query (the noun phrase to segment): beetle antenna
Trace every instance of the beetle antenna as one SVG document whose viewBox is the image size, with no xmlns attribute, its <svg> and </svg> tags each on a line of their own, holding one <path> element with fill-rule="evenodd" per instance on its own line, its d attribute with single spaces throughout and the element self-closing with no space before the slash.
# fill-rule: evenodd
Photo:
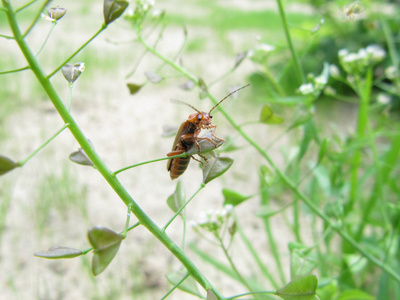
<svg viewBox="0 0 400 300">
<path fill-rule="evenodd" d="M 171 99 L 171 103 L 172 102 L 185 105 L 190 107 L 196 111 L 196 112 L 201 113 L 201 112 L 191 105 L 183 101 L 176 99 Z"/>
<path fill-rule="evenodd" d="M 249 84 L 246 85 L 241 87 L 235 90 L 226 96 L 220 101 L 210 110 L 209 115 L 211 114 L 212 110 L 213 110 L 222 102 L 233 94 L 251 85 Z"/>
</svg>

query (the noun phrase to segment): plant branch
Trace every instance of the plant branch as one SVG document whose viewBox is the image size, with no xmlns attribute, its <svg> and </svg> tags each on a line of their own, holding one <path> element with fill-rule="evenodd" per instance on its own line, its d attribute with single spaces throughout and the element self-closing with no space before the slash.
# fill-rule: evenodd
<svg viewBox="0 0 400 300">
<path fill-rule="evenodd" d="M 171 238 L 162 231 L 147 215 L 135 201 L 112 172 L 108 168 L 85 136 L 81 129 L 69 112 L 50 81 L 50 76 L 46 76 L 39 63 L 26 42 L 21 32 L 19 27 L 9 0 L 2 0 L 3 5 L 7 11 L 7 16 L 10 27 L 21 51 L 25 57 L 34 74 L 51 101 L 63 120 L 65 124 L 69 124 L 68 128 L 81 147 L 85 152 L 96 168 L 124 203 L 129 207 L 140 223 L 145 227 L 175 256 L 184 266 L 194 279 L 206 290 L 212 289 L 219 300 L 224 298 L 211 284 L 197 268 L 194 264 L 178 246 L 173 242 Z M 83 45 L 87 45 L 96 36 L 108 26 L 104 24 L 95 36 Z M 76 53 L 83 49 L 82 45 Z M 53 75 L 58 69 L 50 75 Z M 75 54 L 67 60 L 72 58 Z"/>
<path fill-rule="evenodd" d="M 61 64 L 52 72 L 48 75 L 47 74 L 47 78 L 50 78 L 56 73 L 66 64 L 74 57 L 84 48 L 93 40 L 104 30 L 107 28 L 107 24 L 103 23 L 100 29 L 87 41 L 72 54 Z"/>
</svg>

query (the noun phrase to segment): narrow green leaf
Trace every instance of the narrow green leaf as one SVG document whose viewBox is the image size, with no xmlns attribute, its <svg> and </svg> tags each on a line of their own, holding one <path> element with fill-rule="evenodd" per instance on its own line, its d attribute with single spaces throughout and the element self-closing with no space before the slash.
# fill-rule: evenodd
<svg viewBox="0 0 400 300">
<path fill-rule="evenodd" d="M 181 181 L 178 181 L 176 187 L 175 192 L 171 195 L 168 197 L 167 202 L 168 205 L 175 213 L 185 204 L 186 198 L 184 187 Z M 180 214 L 183 215 L 181 216 L 185 215 L 185 210 L 184 208 Z"/>
<path fill-rule="evenodd" d="M 208 88 L 206 84 L 202 78 L 199 78 L 198 83 L 199 89 L 200 87 L 200 92 L 199 97 L 200 99 L 204 99 L 208 94 Z"/>
<path fill-rule="evenodd" d="M 125 10 L 129 4 L 129 2 L 124 0 L 104 0 L 103 12 L 104 14 L 104 21 L 107 25 L 119 18 Z"/>
<path fill-rule="evenodd" d="M 5 156 L 1 155 L 0 156 L 0 176 L 10 171 L 19 166 L 19 164 L 15 162 L 11 159 Z"/>
<path fill-rule="evenodd" d="M 56 259 L 73 258 L 82 255 L 82 254 L 81 250 L 67 247 L 59 246 L 51 246 L 48 251 L 42 251 L 34 253 L 35 256 L 44 258 L 49 259 Z"/>
<path fill-rule="evenodd" d="M 97 226 L 88 231 L 88 236 L 89 240 L 94 249 L 94 254 L 92 262 L 92 273 L 96 276 L 103 272 L 115 256 L 119 249 L 123 236 L 122 236 L 107 228 L 99 226 Z"/>
<path fill-rule="evenodd" d="M 338 300 L 374 300 L 375 298 L 375 297 L 363 291 L 359 290 L 344 290 L 337 299 Z"/>
<path fill-rule="evenodd" d="M 198 289 L 198 287 L 196 281 L 190 276 L 184 280 L 177 288 L 183 291 L 196 296 L 201 297 L 201 295 Z M 171 272 L 166 275 L 167 280 L 174 286 L 180 282 L 185 275 L 183 272 Z"/>
<path fill-rule="evenodd" d="M 312 272 L 315 268 L 317 264 L 313 258 L 308 255 L 309 251 L 309 248 L 304 246 L 300 244 L 295 244 L 291 243 L 290 250 L 290 268 L 291 278 L 295 278 L 301 274 L 308 274 Z"/>
<path fill-rule="evenodd" d="M 74 152 L 69 155 L 69 159 L 73 162 L 81 165 L 92 166 L 93 166 L 93 164 L 87 156 L 85 152 L 84 152 L 82 148 L 79 148 L 78 151 L 76 151 Z"/>
<path fill-rule="evenodd" d="M 326 137 L 322 142 L 320 146 L 320 147 L 318 155 L 317 164 L 318 166 L 322 160 L 325 156 L 328 151 L 328 150 L 330 143 L 330 142 Z"/>
<path fill-rule="evenodd" d="M 235 206 L 236 206 L 248 199 L 252 197 L 250 196 L 243 195 L 233 190 L 224 188 L 222 191 L 222 193 L 224 197 L 224 205 L 231 204 Z"/>
<path fill-rule="evenodd" d="M 209 159 L 208 163 L 206 163 L 204 168 L 203 169 L 203 183 L 207 184 L 207 183 L 220 176 L 224 173 L 230 168 L 233 163 L 233 159 L 228 157 L 213 157 Z"/>
<path fill-rule="evenodd" d="M 276 295 L 286 300 L 313 300 L 320 299 L 316 295 L 316 291 L 318 284 L 318 280 L 315 274 L 307 274 L 295 278 L 283 287 L 277 290 Z"/>
<path fill-rule="evenodd" d="M 135 94 L 141 89 L 143 85 L 141 85 L 133 83 L 127 83 L 127 86 L 129 90 L 129 92 L 131 95 Z"/>
<path fill-rule="evenodd" d="M 292 123 L 289 127 L 287 131 L 288 131 L 302 125 L 310 120 L 313 116 L 313 115 L 310 111 L 306 110 L 308 111 L 302 111 L 295 116 L 293 121 Z"/>
</svg>

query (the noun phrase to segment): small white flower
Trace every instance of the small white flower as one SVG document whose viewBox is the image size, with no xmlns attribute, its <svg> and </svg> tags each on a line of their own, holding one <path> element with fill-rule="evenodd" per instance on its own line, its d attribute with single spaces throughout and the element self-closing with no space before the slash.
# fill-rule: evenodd
<svg viewBox="0 0 400 300">
<path fill-rule="evenodd" d="M 398 70 L 395 66 L 390 66 L 385 69 L 385 74 L 388 79 L 394 79 L 399 75 L 399 71 Z"/>
<path fill-rule="evenodd" d="M 43 20 L 44 18 L 44 20 L 53 22 L 56 21 L 56 20 L 42 13 L 40 14 L 42 18 Z"/>
<path fill-rule="evenodd" d="M 301 94 L 306 95 L 314 92 L 314 87 L 312 83 L 307 83 L 309 84 L 302 84 L 299 88 L 299 90 Z"/>
<path fill-rule="evenodd" d="M 327 84 L 328 81 L 326 77 L 321 75 L 319 77 L 318 75 L 315 79 L 315 83 L 320 84 L 318 85 L 323 85 Z"/>
<path fill-rule="evenodd" d="M 226 204 L 224 207 L 225 210 L 229 213 L 231 213 L 233 210 L 234 206 L 231 204 Z"/>
<path fill-rule="evenodd" d="M 362 48 L 360 49 L 359 50 L 357 54 L 358 55 L 358 59 L 365 59 L 367 58 L 369 53 L 365 50 L 367 49 Z"/>
<path fill-rule="evenodd" d="M 377 62 L 381 61 L 385 58 L 386 54 L 386 52 L 381 46 L 377 45 L 370 45 L 365 49 L 368 54 L 371 55 L 372 59 Z"/>
<path fill-rule="evenodd" d="M 190 220 L 189 222 L 189 226 L 192 228 L 194 228 L 198 227 L 199 224 L 195 221 L 194 220 Z"/>
<path fill-rule="evenodd" d="M 360 57 L 357 53 L 349 53 L 343 57 L 343 61 L 347 63 L 349 63 L 357 61 L 361 58 Z"/>
<path fill-rule="evenodd" d="M 208 223 L 210 220 L 209 216 L 203 211 L 201 212 L 200 212 L 198 224 L 200 225 L 204 225 Z"/>
<path fill-rule="evenodd" d="M 383 93 L 379 93 L 377 97 L 377 102 L 381 104 L 385 104 L 385 105 L 390 103 L 391 99 L 391 97 L 387 94 Z"/>
<path fill-rule="evenodd" d="M 275 46 L 267 44 L 261 43 L 263 44 L 258 45 L 256 48 L 256 50 L 262 50 L 266 52 L 270 52 L 275 50 Z"/>
<path fill-rule="evenodd" d="M 340 49 L 338 53 L 338 56 L 341 57 L 345 56 L 349 53 L 347 49 Z"/>
<path fill-rule="evenodd" d="M 336 65 L 332 64 L 329 67 L 329 72 L 332 77 L 340 77 L 340 71 L 338 67 Z"/>
</svg>

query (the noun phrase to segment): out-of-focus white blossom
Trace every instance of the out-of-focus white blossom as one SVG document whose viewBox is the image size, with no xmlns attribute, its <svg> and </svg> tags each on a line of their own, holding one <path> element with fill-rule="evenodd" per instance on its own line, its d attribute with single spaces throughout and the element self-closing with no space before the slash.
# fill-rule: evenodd
<svg viewBox="0 0 400 300">
<path fill-rule="evenodd" d="M 385 93 L 379 93 L 377 97 L 377 101 L 378 103 L 386 105 L 390 103 L 391 99 L 390 95 L 389 95 Z"/>
<path fill-rule="evenodd" d="M 314 92 L 314 85 L 311 83 L 306 83 L 308 84 L 303 84 L 299 87 L 299 91 L 302 95 L 306 95 L 310 94 Z"/>
<path fill-rule="evenodd" d="M 331 76 L 335 78 L 336 77 L 340 77 L 340 71 L 338 67 L 334 64 L 330 64 L 329 68 L 329 72 Z"/>
<path fill-rule="evenodd" d="M 399 70 L 394 66 L 390 66 L 385 69 L 385 74 L 388 79 L 392 80 L 396 78 L 398 75 L 399 77 Z"/>
<path fill-rule="evenodd" d="M 358 52 L 352 52 L 350 53 L 347 49 L 343 49 L 339 50 L 338 54 L 339 60 L 343 68 L 347 73 L 352 74 L 358 74 L 364 72 L 366 68 L 382 61 L 386 57 L 386 53 L 384 49 L 378 45 L 371 45 L 367 47 L 359 49 Z"/>
</svg>

